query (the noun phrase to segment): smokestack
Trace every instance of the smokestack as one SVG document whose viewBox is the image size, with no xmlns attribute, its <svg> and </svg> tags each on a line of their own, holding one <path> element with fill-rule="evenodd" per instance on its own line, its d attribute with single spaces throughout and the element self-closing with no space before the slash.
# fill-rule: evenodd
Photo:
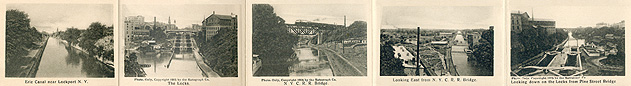
<svg viewBox="0 0 631 86">
<path fill-rule="evenodd" d="M 344 14 L 344 27 L 348 27 L 346 25 L 346 16 Z"/>
<path fill-rule="evenodd" d="M 532 14 L 531 18 L 532 17 L 531 21 L 534 21 L 534 17 L 535 19 L 534 14 L 534 10 L 535 9 L 531 8 L 531 16 Z"/>
<path fill-rule="evenodd" d="M 215 12 L 214 10 L 212 14 L 215 14 Z"/>
</svg>

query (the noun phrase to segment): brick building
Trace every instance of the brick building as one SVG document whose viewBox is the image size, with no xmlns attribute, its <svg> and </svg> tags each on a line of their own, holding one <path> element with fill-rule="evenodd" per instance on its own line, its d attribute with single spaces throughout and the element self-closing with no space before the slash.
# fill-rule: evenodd
<svg viewBox="0 0 631 86">
<path fill-rule="evenodd" d="M 203 39 L 209 40 L 212 36 L 216 35 L 220 29 L 236 29 L 238 28 L 237 15 L 233 14 L 229 15 L 225 15 L 215 14 L 214 10 L 212 14 L 202 21 L 202 23 L 200 35 L 202 35 Z"/>
</svg>

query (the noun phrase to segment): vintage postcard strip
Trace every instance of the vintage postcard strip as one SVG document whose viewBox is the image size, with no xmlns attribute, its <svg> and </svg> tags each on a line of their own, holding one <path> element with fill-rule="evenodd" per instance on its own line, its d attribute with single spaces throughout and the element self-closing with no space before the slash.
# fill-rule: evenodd
<svg viewBox="0 0 631 86">
<path fill-rule="evenodd" d="M 608 86 L 615 85 L 622 85 L 626 84 L 628 80 L 626 66 L 625 48 L 626 39 L 625 20 L 629 19 L 628 1 L 594 1 L 588 0 L 584 2 L 566 2 L 567 0 L 554 1 L 534 0 L 510 0 L 506 12 L 510 11 L 510 16 L 505 23 L 510 26 L 510 46 L 509 75 L 507 79 L 509 85 L 604 85 Z"/>
<path fill-rule="evenodd" d="M 118 67 L 115 55 L 116 43 L 114 42 L 116 27 L 116 22 L 117 4 L 116 0 L 96 1 L 59 1 L 59 0 L 47 2 L 35 1 L 3 1 L 1 6 L 6 11 L 1 14 L 7 17 L 2 19 L 4 28 L 2 32 L 7 34 L 3 37 L 5 46 L 4 50 L 3 68 L 2 66 L 3 85 L 117 85 L 117 72 Z"/>
<path fill-rule="evenodd" d="M 376 21 L 375 25 L 380 31 L 376 34 L 372 35 L 379 35 L 379 60 L 374 60 L 377 72 L 375 81 L 376 85 L 418 85 L 425 84 L 448 85 L 487 85 L 496 86 L 503 85 L 503 83 L 492 83 L 503 80 L 502 73 L 498 71 L 501 70 L 502 58 L 495 57 L 502 57 L 502 51 L 496 50 L 503 45 L 503 37 L 501 32 L 505 31 L 502 21 L 503 17 L 503 4 L 501 0 L 481 2 L 417 1 L 398 1 L 378 0 L 376 4 L 375 17 Z"/>
<path fill-rule="evenodd" d="M 240 56 L 240 43 L 243 43 L 242 37 L 244 29 L 243 23 L 244 5 L 245 1 L 227 1 L 223 0 L 203 1 L 160 1 L 138 0 L 127 0 L 120 3 L 120 13 L 119 22 L 125 36 L 119 39 L 124 40 L 123 44 L 124 54 L 120 56 L 124 58 L 124 71 L 120 71 L 121 75 L 120 80 L 122 85 L 126 86 L 145 85 L 184 85 L 205 86 L 209 85 L 218 86 L 242 86 L 244 79 L 240 78 L 243 74 Z"/>
<path fill-rule="evenodd" d="M 279 85 L 372 85 L 370 76 L 372 72 L 370 68 L 369 41 L 368 37 L 369 33 L 371 15 L 370 0 L 338 1 L 273 1 L 253 0 L 248 2 L 248 28 L 249 34 L 248 53 L 251 58 L 247 58 L 247 62 L 252 64 L 248 64 L 248 68 L 246 72 L 247 76 L 248 85 L 278 86 Z"/>
</svg>

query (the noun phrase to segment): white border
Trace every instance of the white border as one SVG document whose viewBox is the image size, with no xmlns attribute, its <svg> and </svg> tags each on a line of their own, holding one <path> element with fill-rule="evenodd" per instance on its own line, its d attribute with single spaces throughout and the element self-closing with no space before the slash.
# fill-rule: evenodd
<svg viewBox="0 0 631 86">
<path fill-rule="evenodd" d="M 504 5 L 502 0 L 489 0 L 467 1 L 460 1 L 438 0 L 419 0 L 415 1 L 403 0 L 376 0 L 375 5 L 375 16 L 372 18 L 377 22 L 373 24 L 373 26 L 379 28 L 375 30 L 380 30 L 381 24 L 381 14 L 383 7 L 392 6 L 414 6 L 418 7 L 433 6 L 488 6 L 493 8 L 491 14 L 498 15 L 492 19 L 496 22 L 494 22 L 494 41 L 494 64 L 493 76 L 379 76 L 379 59 L 373 60 L 375 68 L 375 76 L 377 76 L 374 81 L 376 86 L 387 85 L 456 85 L 489 86 L 501 86 L 505 84 L 499 82 L 505 81 L 505 77 L 502 77 L 505 73 L 501 71 L 505 68 L 502 66 L 504 63 L 504 57 L 503 53 L 505 53 L 502 48 L 505 47 L 503 43 L 510 41 L 501 40 L 506 38 L 504 33 L 505 27 L 502 20 L 505 18 L 503 14 Z M 456 78 L 472 78 L 476 79 L 476 82 L 393 82 L 393 80 L 398 78 L 438 78 L 442 79 L 449 78 L 447 79 Z M 379 39 L 380 31 L 374 31 L 372 39 Z M 380 51 L 379 46 L 370 46 L 372 47 L 376 47 L 376 50 L 370 50 L 373 51 Z M 379 40 L 373 42 L 379 43 Z M 375 55 L 379 56 L 379 52 Z"/>
<path fill-rule="evenodd" d="M 334 78 L 338 81 L 332 81 L 328 82 L 328 85 L 335 86 L 370 86 L 374 84 L 370 83 L 372 78 L 372 74 L 374 73 L 371 62 L 375 56 L 372 54 L 368 54 L 367 59 L 367 76 L 320 76 L 298 77 L 271 77 L 265 76 L 267 77 L 253 77 L 252 72 L 252 64 L 246 64 L 246 76 L 247 86 L 278 86 L 284 84 L 281 82 L 262 82 L 261 79 L 291 79 L 312 78 L 318 78 L 323 79 L 330 78 Z M 246 17 L 248 17 L 246 21 L 247 23 L 247 34 L 246 38 L 247 42 L 246 59 L 245 63 L 252 63 L 251 59 L 252 53 L 252 17 L 251 19 L 252 13 L 252 5 L 255 4 L 316 4 L 344 4 L 363 5 L 367 8 L 371 8 L 371 0 L 348 0 L 344 1 L 336 0 L 248 0 L 246 3 L 247 14 Z M 365 15 L 369 16 L 366 21 L 368 25 L 367 32 L 368 40 L 369 42 L 367 46 L 372 46 L 376 45 L 374 43 L 369 41 L 375 41 L 371 38 L 372 22 L 371 16 L 372 11 L 366 11 Z M 374 48 L 368 47 L 367 50 L 369 53 L 373 52 Z"/>
<path fill-rule="evenodd" d="M 5 78 L 5 53 L 7 52 L 2 52 L 2 58 L 0 63 L 2 63 L 0 67 L 2 68 L 0 72 L 1 80 L 2 85 L 34 85 L 32 84 L 25 84 L 24 81 L 27 80 L 88 80 L 88 83 L 78 84 L 39 84 L 42 85 L 52 86 L 65 85 L 117 85 L 118 81 L 117 76 L 120 74 L 117 72 L 115 72 L 115 78 Z M 117 17 L 118 11 L 117 7 L 118 5 L 116 0 L 103 0 L 105 1 L 99 0 L 50 0 L 45 2 L 34 0 L 2 0 L 1 2 L 0 9 L 6 10 L 6 5 L 9 4 L 108 4 L 112 5 L 112 19 L 115 27 L 119 25 L 115 21 Z M 2 26 L 1 34 L 2 32 L 1 39 L 1 45 L 3 46 L 0 51 L 5 51 L 6 47 L 5 46 L 6 29 L 5 25 L 6 21 L 6 12 L 1 12 L 2 19 L 0 21 Z M 118 64 L 119 59 L 115 57 L 114 60 L 114 64 Z M 119 46 L 115 43 L 114 46 L 116 52 L 118 47 Z M 117 32 L 118 28 L 114 27 L 114 32 Z M 114 33 L 114 37 L 118 37 L 118 33 Z M 115 71 L 117 71 L 121 68 L 115 68 Z M 120 66 L 119 64 L 114 66 Z M 115 42 L 118 41 L 119 40 L 115 40 Z"/>
</svg>

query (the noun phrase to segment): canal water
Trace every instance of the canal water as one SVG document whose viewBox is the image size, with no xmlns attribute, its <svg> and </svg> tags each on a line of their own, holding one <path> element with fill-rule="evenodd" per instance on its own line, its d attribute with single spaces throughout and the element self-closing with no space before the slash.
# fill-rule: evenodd
<svg viewBox="0 0 631 86">
<path fill-rule="evenodd" d="M 289 67 L 290 72 L 289 76 L 333 76 L 333 73 L 328 61 L 325 57 L 321 57 L 316 54 L 318 54 L 317 50 L 310 48 L 301 48 L 294 50 L 298 58 L 298 62 L 294 63 L 291 67 Z"/>
<path fill-rule="evenodd" d="M 80 77 L 109 77 L 113 78 L 114 76 L 113 70 L 109 70 L 106 66 L 99 62 L 95 59 L 77 49 L 71 47 L 67 47 L 65 41 L 52 37 L 48 41 L 48 42 L 42 56 L 40 64 L 37 72 L 36 77 L 49 77 L 53 78 L 58 77 L 71 77 L 75 78 Z"/>
<path fill-rule="evenodd" d="M 573 37 L 571 32 L 568 33 L 568 38 L 569 38 L 567 42 L 564 46 L 579 46 L 584 44 L 585 42 L 585 40 L 583 39 L 577 39 Z"/>
<path fill-rule="evenodd" d="M 493 69 L 484 69 L 487 67 L 482 67 L 478 66 L 474 60 L 468 60 L 468 57 L 464 50 L 468 47 L 468 45 L 467 40 L 466 42 L 461 34 L 457 34 L 455 40 L 456 44 L 452 46 L 452 50 L 451 52 L 452 56 L 453 64 L 456 65 L 456 69 L 459 75 L 462 76 L 492 76 L 493 74 Z"/>
<path fill-rule="evenodd" d="M 150 77 L 203 77 L 202 72 L 199 68 L 193 54 L 173 54 L 174 56 L 173 57 L 171 52 L 165 52 L 161 53 L 150 53 L 140 54 L 138 59 L 137 60 L 139 64 L 144 65 L 148 65 L 150 66 L 143 67 L 143 69 L 147 75 L 145 76 Z"/>
</svg>

